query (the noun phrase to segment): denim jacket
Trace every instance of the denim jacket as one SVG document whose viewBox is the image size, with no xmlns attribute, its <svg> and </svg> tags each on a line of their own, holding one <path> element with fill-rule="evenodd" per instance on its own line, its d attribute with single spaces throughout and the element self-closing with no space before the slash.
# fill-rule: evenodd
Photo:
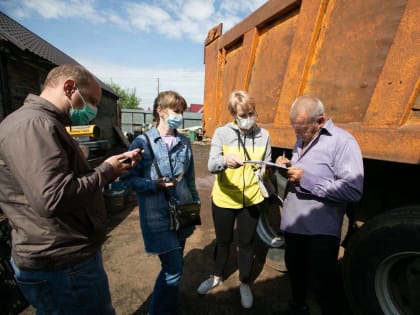
<svg viewBox="0 0 420 315">
<path fill-rule="evenodd" d="M 155 158 L 160 170 L 162 176 L 172 179 L 175 178 L 183 172 L 185 174 L 177 184 L 167 190 L 170 197 L 174 199 L 177 204 L 184 204 L 201 201 L 195 183 L 194 164 L 191 145 L 188 138 L 178 133 L 175 134 L 177 142 L 169 152 L 156 127 L 147 132 L 153 152 L 153 155 L 150 151 L 145 135 L 138 136 L 131 144 L 129 150 L 137 148 L 144 150 L 144 154 L 142 159 L 135 167 L 126 174 L 121 176 L 121 180 L 125 181 L 130 187 L 136 191 L 139 208 L 141 229 L 145 246 L 147 252 L 158 254 L 164 253 L 180 247 L 179 240 L 184 239 L 192 234 L 194 228 L 188 228 L 175 232 L 169 230 L 169 221 L 168 200 L 164 191 L 156 186 L 159 178 L 158 172 L 153 164 L 153 157 Z"/>
</svg>

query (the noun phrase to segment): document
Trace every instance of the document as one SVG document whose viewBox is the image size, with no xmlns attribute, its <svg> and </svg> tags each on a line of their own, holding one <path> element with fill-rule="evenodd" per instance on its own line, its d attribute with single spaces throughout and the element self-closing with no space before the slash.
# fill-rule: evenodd
<svg viewBox="0 0 420 315">
<path fill-rule="evenodd" d="M 288 168 L 285 166 L 270 162 L 266 161 L 254 160 L 245 160 L 244 163 L 249 163 L 261 165 L 265 165 L 277 168 L 286 169 Z"/>
</svg>

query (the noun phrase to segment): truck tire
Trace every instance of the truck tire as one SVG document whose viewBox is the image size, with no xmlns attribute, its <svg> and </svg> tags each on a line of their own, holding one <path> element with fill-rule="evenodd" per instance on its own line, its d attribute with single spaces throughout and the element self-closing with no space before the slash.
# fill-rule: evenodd
<svg viewBox="0 0 420 315">
<path fill-rule="evenodd" d="M 277 172 L 275 172 L 270 179 L 276 189 L 275 194 L 265 200 L 264 204 L 261 208 L 261 212 L 257 226 L 257 233 L 262 242 L 270 248 L 281 248 L 284 244 L 284 238 L 280 230 L 281 212 L 286 189 L 287 179 Z"/>
<path fill-rule="evenodd" d="M 354 233 L 346 250 L 342 265 L 344 289 L 354 314 L 367 315 L 396 315 L 400 314 L 409 315 L 420 314 L 420 205 L 393 210 L 368 221 L 363 227 Z"/>
</svg>

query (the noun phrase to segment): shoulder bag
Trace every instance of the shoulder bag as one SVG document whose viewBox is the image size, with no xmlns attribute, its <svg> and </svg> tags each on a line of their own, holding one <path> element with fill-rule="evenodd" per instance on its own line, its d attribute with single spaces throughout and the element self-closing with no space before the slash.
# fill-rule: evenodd
<svg viewBox="0 0 420 315">
<path fill-rule="evenodd" d="M 169 206 L 170 230 L 173 231 L 177 231 L 184 228 L 199 225 L 201 225 L 200 210 L 200 204 L 196 202 L 182 205 L 176 204 L 174 200 L 170 197 L 169 193 L 165 188 L 164 192 Z M 152 155 L 153 163 L 159 177 L 162 178 L 163 176 L 156 160 L 154 154 L 149 138 L 147 134 L 145 134 L 149 149 Z"/>
</svg>

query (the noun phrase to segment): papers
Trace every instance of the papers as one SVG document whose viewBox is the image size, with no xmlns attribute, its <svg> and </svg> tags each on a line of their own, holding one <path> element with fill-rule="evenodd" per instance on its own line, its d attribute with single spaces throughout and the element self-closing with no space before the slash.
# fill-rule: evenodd
<svg viewBox="0 0 420 315">
<path fill-rule="evenodd" d="M 286 167 L 285 166 L 270 162 L 255 160 L 247 160 L 243 162 L 246 163 L 250 163 L 260 165 L 264 165 L 272 167 L 285 171 L 287 171 L 288 168 Z"/>
</svg>

